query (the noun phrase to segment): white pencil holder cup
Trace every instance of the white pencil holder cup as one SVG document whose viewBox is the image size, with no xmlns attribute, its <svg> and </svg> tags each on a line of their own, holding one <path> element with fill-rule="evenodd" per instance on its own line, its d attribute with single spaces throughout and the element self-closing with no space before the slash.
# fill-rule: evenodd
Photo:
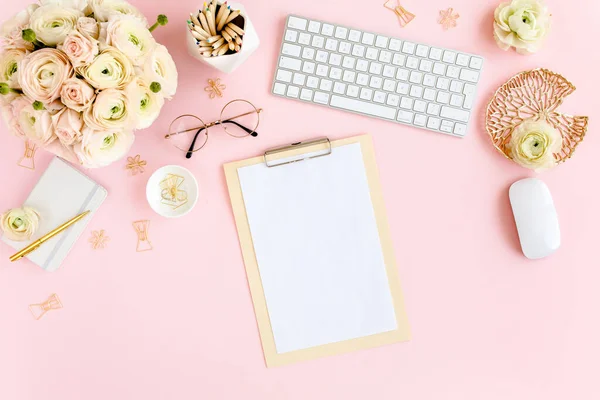
<svg viewBox="0 0 600 400">
<path fill-rule="evenodd" d="M 244 30 L 243 41 L 240 51 L 236 53 L 214 57 L 204 57 L 201 55 L 195 39 L 190 32 L 186 29 L 188 52 L 191 56 L 203 63 L 207 64 L 225 73 L 231 73 L 245 61 L 258 47 L 260 43 L 259 38 L 245 9 L 240 3 L 230 3 L 232 9 L 240 10 L 240 15 L 237 17 L 243 17 L 243 26 L 239 26 Z"/>
</svg>

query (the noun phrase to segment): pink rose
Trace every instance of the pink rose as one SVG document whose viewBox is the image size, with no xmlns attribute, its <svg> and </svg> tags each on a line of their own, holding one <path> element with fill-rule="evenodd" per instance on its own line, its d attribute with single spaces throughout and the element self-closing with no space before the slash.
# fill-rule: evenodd
<svg viewBox="0 0 600 400">
<path fill-rule="evenodd" d="M 64 81 L 72 76 L 74 72 L 73 68 L 65 53 L 59 50 L 51 48 L 43 48 L 28 55 L 20 62 L 18 72 L 19 74 L 18 81 L 24 93 L 32 100 L 48 104 L 60 97 L 60 92 Z"/>
<path fill-rule="evenodd" d="M 91 39 L 98 39 L 100 31 L 98 23 L 94 18 L 88 17 L 82 17 L 78 19 L 76 25 L 76 29 L 85 36 Z"/>
<path fill-rule="evenodd" d="M 83 121 L 80 113 L 68 108 L 65 108 L 58 113 L 52 116 L 53 125 L 55 134 L 63 145 L 70 146 L 80 141 L 82 136 Z"/>
<path fill-rule="evenodd" d="M 79 112 L 86 110 L 93 102 L 96 96 L 94 89 L 88 83 L 81 79 L 75 78 L 70 78 L 65 81 L 61 90 L 61 100 L 64 105 Z"/>
<path fill-rule="evenodd" d="M 91 39 L 85 36 L 81 33 L 77 31 L 73 31 L 67 36 L 62 44 L 58 46 L 58 49 L 63 51 L 69 59 L 74 67 L 78 67 L 82 65 L 89 64 L 99 52 L 98 43 L 95 39 Z"/>
</svg>

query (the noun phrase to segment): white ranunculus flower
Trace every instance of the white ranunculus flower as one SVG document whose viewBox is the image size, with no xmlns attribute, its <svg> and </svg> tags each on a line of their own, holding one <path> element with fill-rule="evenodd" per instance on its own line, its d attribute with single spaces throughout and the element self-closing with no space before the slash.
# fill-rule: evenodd
<svg viewBox="0 0 600 400">
<path fill-rule="evenodd" d="M 96 96 L 95 90 L 84 80 L 76 78 L 70 78 L 64 82 L 61 91 L 61 100 L 64 105 L 76 111 L 81 112 L 90 107 Z"/>
<path fill-rule="evenodd" d="M 18 66 L 20 61 L 27 55 L 27 51 L 23 49 L 9 48 L 0 53 L 0 82 L 7 83 L 10 88 L 17 89 L 21 88 L 18 82 Z"/>
<path fill-rule="evenodd" d="M 33 100 L 48 104 L 60 97 L 60 92 L 64 81 L 72 76 L 74 72 L 73 68 L 66 55 L 62 51 L 51 48 L 44 48 L 29 54 L 21 61 L 18 67 L 18 76 L 19 84 L 25 94 Z"/>
<path fill-rule="evenodd" d="M 77 22 L 76 27 L 79 32 L 85 36 L 91 39 L 99 39 L 99 34 L 100 28 L 98 22 L 94 18 L 88 17 L 80 17 Z"/>
<path fill-rule="evenodd" d="M 115 47 L 124 53 L 132 59 L 134 65 L 141 65 L 149 53 L 153 51 L 156 46 L 156 42 L 147 27 L 138 19 L 132 16 L 112 16 L 109 20 L 106 26 L 106 43 L 111 46 Z"/>
<path fill-rule="evenodd" d="M 89 64 L 82 67 L 79 71 L 86 81 L 97 89 L 102 90 L 112 88 L 117 88 L 122 89 L 131 81 L 134 74 L 134 68 L 130 60 L 124 53 L 113 47 L 107 47 Z"/>
<path fill-rule="evenodd" d="M 148 22 L 144 15 L 136 8 L 126 1 L 120 0 L 89 0 L 89 3 L 96 19 L 101 22 L 107 22 L 112 16 L 129 15 L 136 17 L 148 28 Z"/>
<path fill-rule="evenodd" d="M 550 27 L 550 13 L 542 0 L 512 0 L 512 2 L 506 2 L 499 5 L 495 11 L 494 18 L 494 37 L 500 49 L 507 50 L 514 46 L 519 54 L 528 54 L 536 52 L 540 47 Z"/>
<path fill-rule="evenodd" d="M 130 101 L 125 91 L 117 89 L 108 89 L 102 91 L 97 95 L 93 105 L 84 112 L 83 117 L 86 125 L 95 130 L 116 130 L 131 129 L 135 124 L 135 115 L 132 111 Z"/>
<path fill-rule="evenodd" d="M 30 21 L 31 14 L 40 6 L 36 4 L 31 4 L 25 9 L 21 11 L 14 16 L 3 23 L 0 28 L 0 34 L 4 40 L 4 48 L 11 48 L 24 49 L 32 51 L 34 48 L 33 44 L 22 39 L 22 30 L 26 28 Z"/>
<path fill-rule="evenodd" d="M 130 83 L 126 89 L 129 100 L 130 99 L 132 111 L 136 114 L 136 121 L 137 119 L 136 129 L 144 129 L 149 127 L 157 118 L 164 103 L 164 98 L 159 94 L 152 92 L 149 85 L 142 78 L 138 78 Z"/>
<path fill-rule="evenodd" d="M 58 49 L 63 51 L 69 59 L 74 67 L 79 67 L 83 65 L 91 63 L 99 51 L 98 45 L 98 41 L 88 37 L 76 30 L 74 30 L 67 36 L 62 44 L 58 45 Z"/>
<path fill-rule="evenodd" d="M 166 47 L 162 45 L 157 45 L 155 49 L 146 59 L 142 66 L 143 74 L 147 82 L 159 82 L 162 88 L 160 93 L 163 97 L 170 98 L 176 93 L 178 76 L 176 66 Z"/>
<path fill-rule="evenodd" d="M 554 154 L 560 152 L 562 145 L 562 137 L 559 131 L 543 120 L 537 121 L 526 120 L 516 127 L 511 134 L 510 142 L 506 145 L 507 154 L 512 160 L 522 166 L 539 172 L 551 168 L 557 164 Z"/>
<path fill-rule="evenodd" d="M 78 10 L 82 12 L 83 14 L 88 15 L 92 12 L 91 8 L 89 5 L 87 0 L 40 0 L 40 5 L 57 5 L 66 8 L 70 8 Z"/>
<path fill-rule="evenodd" d="M 132 131 L 126 130 L 106 131 L 108 130 L 96 131 L 84 126 L 82 141 L 74 146 L 74 151 L 83 166 L 90 168 L 102 167 L 120 159 L 126 155 L 134 141 L 134 135 Z"/>
<path fill-rule="evenodd" d="M 38 40 L 48 46 L 56 46 L 62 43 L 68 34 L 75 29 L 77 21 L 84 14 L 80 11 L 75 9 L 62 7 L 55 4 L 49 4 L 36 9 L 31 16 L 30 27 L 35 33 Z"/>
<path fill-rule="evenodd" d="M 40 215 L 35 209 L 28 207 L 23 207 L 9 210 L 0 216 L 0 226 L 6 238 L 13 241 L 25 241 L 30 240 L 37 230 L 39 226 Z"/>
</svg>

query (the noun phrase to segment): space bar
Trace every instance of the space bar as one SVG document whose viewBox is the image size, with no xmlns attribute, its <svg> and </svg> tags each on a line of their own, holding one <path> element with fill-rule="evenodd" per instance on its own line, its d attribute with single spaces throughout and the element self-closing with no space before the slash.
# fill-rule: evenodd
<svg viewBox="0 0 600 400">
<path fill-rule="evenodd" d="M 344 97 L 332 95 L 330 106 L 347 110 L 361 113 L 383 118 L 394 120 L 396 113 L 396 109 L 367 102 L 351 99 Z"/>
</svg>

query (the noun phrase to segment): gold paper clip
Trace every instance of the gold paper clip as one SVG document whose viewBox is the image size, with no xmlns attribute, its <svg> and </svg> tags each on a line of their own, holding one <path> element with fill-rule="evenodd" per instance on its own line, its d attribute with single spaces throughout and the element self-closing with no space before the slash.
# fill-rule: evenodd
<svg viewBox="0 0 600 400">
<path fill-rule="evenodd" d="M 141 156 L 139 154 L 134 157 L 128 157 L 127 160 L 126 169 L 131 170 L 131 174 L 134 175 L 145 172 L 144 171 L 144 167 L 148 164 L 145 160 L 141 160 Z"/>
<path fill-rule="evenodd" d="M 393 11 L 397 16 L 400 24 L 403 28 L 414 19 L 415 15 L 409 12 L 400 4 L 400 0 L 396 0 L 397 4 L 395 7 L 387 4 L 394 0 L 388 0 L 384 3 L 384 7 L 389 9 Z"/>
<path fill-rule="evenodd" d="M 148 226 L 150 222 L 149 220 L 140 220 L 133 222 L 133 226 L 137 233 L 138 237 L 138 241 L 136 249 L 137 253 L 138 252 L 148 251 L 153 249 L 152 245 L 148 237 Z"/>
<path fill-rule="evenodd" d="M 218 78 L 214 80 L 212 79 L 208 79 L 208 82 L 209 86 L 205 87 L 205 91 L 209 92 L 209 99 L 213 99 L 217 96 L 219 97 L 223 97 L 223 90 L 225 90 L 226 86 L 220 82 L 220 78 Z"/>
<path fill-rule="evenodd" d="M 22 167 L 27 169 L 34 170 L 35 168 L 35 163 L 34 158 L 37 147 L 31 140 L 27 139 L 25 142 L 25 149 L 23 157 L 19 160 L 18 165 Z"/>
<path fill-rule="evenodd" d="M 167 177 L 160 182 L 161 194 L 161 203 L 170 206 L 174 210 L 182 206 L 187 203 L 188 196 L 186 191 L 180 188 L 185 180 L 185 178 L 181 176 L 173 174 L 168 174 Z"/>
<path fill-rule="evenodd" d="M 33 304 L 29 305 L 29 309 L 35 319 L 38 320 L 44 316 L 48 311 L 53 310 L 59 309 L 63 307 L 61 302 L 56 294 L 52 294 L 45 302 L 37 304 Z"/>
<path fill-rule="evenodd" d="M 439 24 L 442 25 L 443 29 L 446 30 L 453 28 L 457 26 L 457 20 L 460 16 L 459 14 L 454 12 L 453 8 L 449 8 L 446 10 L 440 10 L 439 14 L 440 14 L 438 21 Z"/>
</svg>

